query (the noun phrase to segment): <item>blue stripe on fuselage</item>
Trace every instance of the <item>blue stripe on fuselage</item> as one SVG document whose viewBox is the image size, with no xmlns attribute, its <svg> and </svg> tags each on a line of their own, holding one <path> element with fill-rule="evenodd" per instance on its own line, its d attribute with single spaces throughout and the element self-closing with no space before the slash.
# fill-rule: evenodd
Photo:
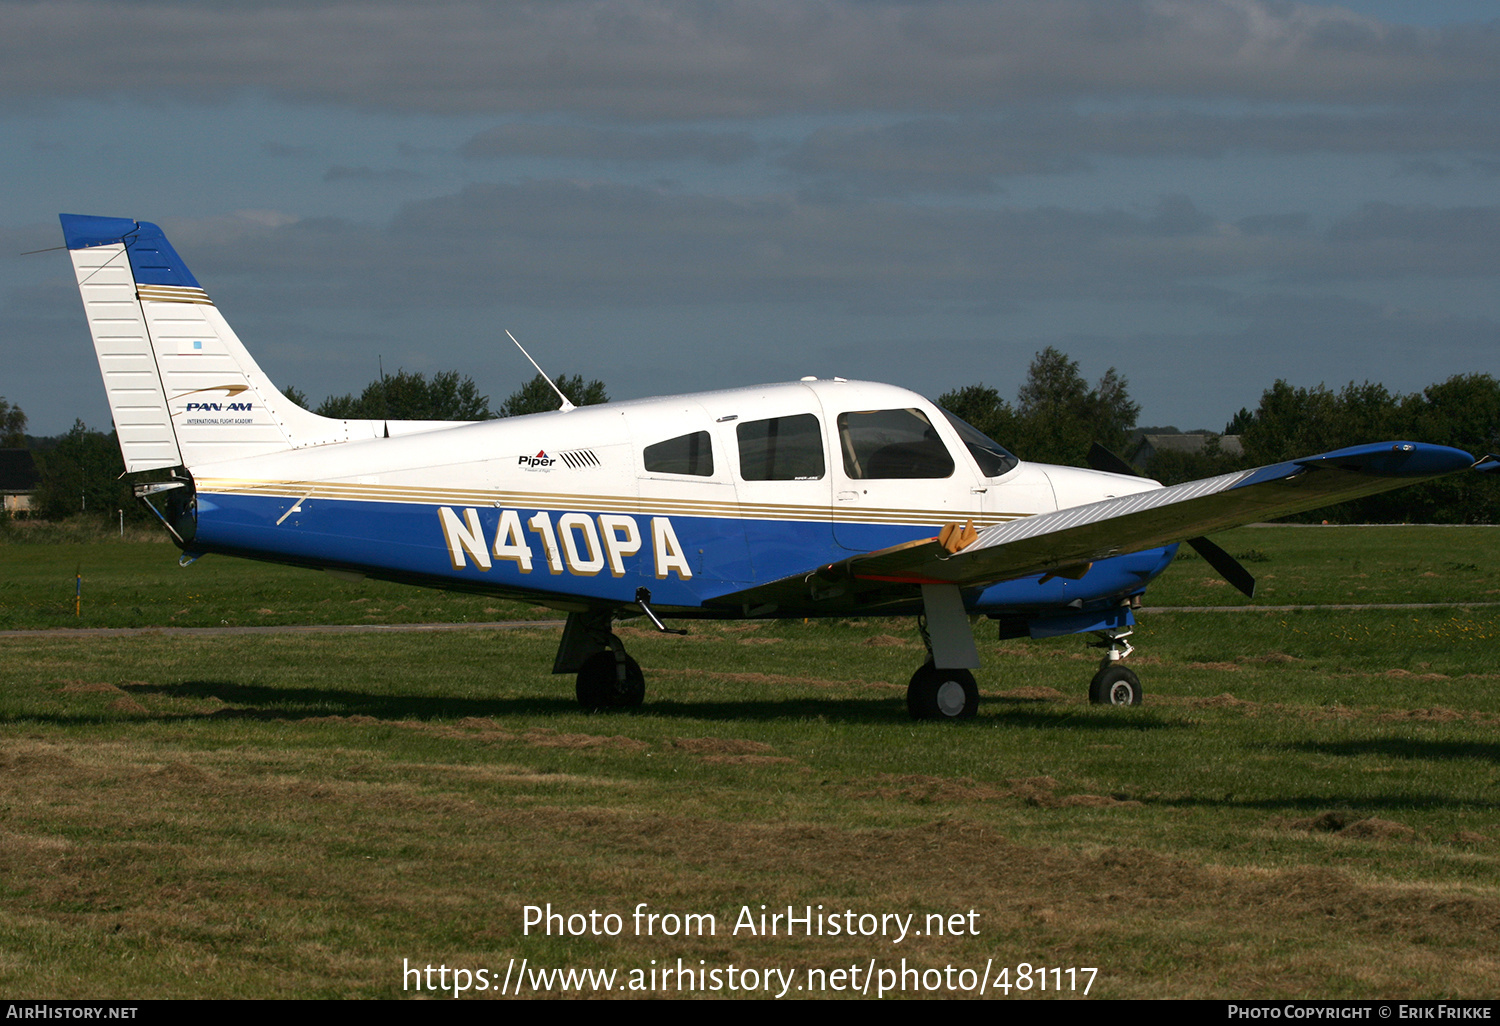
<svg viewBox="0 0 1500 1026">
<path fill-rule="evenodd" d="M 354 569 L 431 585 L 500 592 L 528 592 L 617 604 L 632 603 L 636 587 L 650 587 L 655 605 L 690 608 L 757 583 L 779 580 L 848 556 L 849 548 L 834 541 L 831 521 L 785 521 L 685 516 L 666 516 L 691 576 L 685 577 L 670 565 L 660 578 L 651 514 L 631 514 L 641 542 L 638 551 L 622 556 L 623 575 L 615 576 L 608 565 L 596 573 L 551 572 L 541 533 L 528 526 L 537 509 L 517 509 L 523 537 L 531 552 L 532 570 L 523 573 L 516 561 L 492 558 L 484 570 L 470 552 L 462 552 L 464 566 L 456 569 L 439 506 L 413 503 L 285 497 L 199 492 L 197 532 L 191 548 L 312 566 Z M 1171 561 L 1176 546 L 1098 561 L 1083 580 L 1024 578 L 968 593 L 966 604 L 975 613 L 1007 608 L 1041 609 L 1113 599 L 1138 592 Z M 931 526 L 841 525 L 842 536 L 872 542 L 870 549 L 931 535 Z M 451 506 L 455 519 L 467 523 L 466 512 L 474 510 L 486 553 L 492 552 L 502 515 L 500 508 Z M 572 511 L 592 519 L 600 546 L 604 543 L 597 513 L 554 509 L 545 511 L 556 541 L 561 517 Z M 808 610 L 783 610 L 781 615 L 818 615 L 811 602 Z M 574 548 L 585 548 L 580 534 Z"/>
</svg>

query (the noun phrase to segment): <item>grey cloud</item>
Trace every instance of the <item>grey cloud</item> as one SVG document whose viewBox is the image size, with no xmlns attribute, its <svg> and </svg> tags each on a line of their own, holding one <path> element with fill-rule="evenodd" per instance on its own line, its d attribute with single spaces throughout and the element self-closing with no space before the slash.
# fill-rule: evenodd
<svg viewBox="0 0 1500 1026">
<path fill-rule="evenodd" d="M 476 135 L 462 146 L 460 153 L 469 159 L 535 157 L 622 162 L 643 162 L 698 160 L 715 165 L 731 165 L 751 159 L 760 147 L 749 133 L 698 131 L 645 132 L 582 126 L 539 125 L 519 123 L 499 126 Z"/>
<path fill-rule="evenodd" d="M 271 157 L 286 157 L 290 158 L 303 157 L 312 155 L 312 148 L 304 145 L 287 144 L 271 141 L 261 143 L 261 151 Z"/>
<path fill-rule="evenodd" d="M 1146 299 L 1203 304 L 1225 276 L 1254 275 L 1291 282 L 1384 279 L 1403 274 L 1464 278 L 1500 272 L 1500 208 L 1445 209 L 1367 205 L 1320 236 L 1305 229 L 1305 214 L 1265 215 L 1243 227 L 1224 223 L 1183 196 L 1166 197 L 1149 210 L 915 208 L 886 203 L 815 203 L 787 196 L 721 197 L 620 185 L 547 181 L 502 185 L 471 185 L 456 194 L 408 203 L 386 228 L 332 219 L 308 220 L 277 227 L 267 221 L 188 231 L 212 264 L 261 283 L 280 302 L 334 305 L 572 308 L 733 303 L 822 304 L 861 312 L 938 309 L 975 312 L 1042 299 Z"/>
<path fill-rule="evenodd" d="M 1334 251 L 1343 258 L 1309 270 L 1322 278 L 1378 278 L 1402 275 L 1470 278 L 1500 275 L 1500 207 L 1464 207 L 1444 208 L 1428 205 L 1409 205 L 1369 202 L 1331 226 L 1327 235 Z"/>
<path fill-rule="evenodd" d="M 1393 239 L 1400 241 L 1424 242 L 1437 240 L 1449 245 L 1481 242 L 1495 237 L 1500 226 L 1500 212 L 1493 208 L 1464 207 L 1444 209 L 1425 205 L 1401 205 L 1377 202 L 1362 204 L 1357 211 L 1342 220 L 1331 229 L 1330 236 L 1341 241 L 1364 242 Z"/>
<path fill-rule="evenodd" d="M 1175 194 L 1161 198 L 1155 212 L 1147 222 L 1146 227 L 1153 234 L 1161 236 L 1186 236 L 1202 234 L 1213 228 L 1216 223 L 1214 218 L 1198 209 L 1186 195 Z"/>
<path fill-rule="evenodd" d="M 324 174 L 322 179 L 326 182 L 351 181 L 366 182 L 408 183 L 420 180 L 422 176 L 409 170 L 395 168 L 377 169 L 366 166 L 333 165 Z"/>
<path fill-rule="evenodd" d="M 1283 236 L 1303 234 L 1311 230 L 1311 218 L 1306 212 L 1253 215 L 1240 220 L 1235 224 L 1244 234 L 1252 236 Z"/>
<path fill-rule="evenodd" d="M 1388 25 L 1335 8 L 1252 0 L 950 0 L 584 0 L 496 4 L 443 0 L 428 4 L 319 2 L 204 5 L 154 0 L 125 4 L 97 0 L 0 3 L 0 95 L 12 101 L 77 96 L 209 97 L 253 89 L 285 100 L 443 113 L 564 111 L 650 118 L 735 117 L 813 110 L 965 111 L 1016 101 L 1116 94 L 1355 102 L 1406 100 L 1477 90 L 1492 95 L 1500 72 L 1500 29 L 1493 24 L 1431 30 Z"/>
<path fill-rule="evenodd" d="M 1416 107 L 1382 114 L 1320 113 L 1224 115 L 1179 111 L 1115 111 L 1083 114 L 1060 108 L 1027 108 L 1003 118 L 962 117 L 913 119 L 883 126 L 817 129 L 783 158 L 781 164 L 796 174 L 839 184 L 873 195 L 905 195 L 913 192 L 980 193 L 997 191 L 997 180 L 1016 175 L 1061 173 L 1089 168 L 1094 157 L 1217 157 L 1230 152 L 1422 154 L 1437 151 L 1500 152 L 1500 117 L 1492 109 L 1448 111 Z M 1427 163 L 1412 162 L 1409 171 L 1427 170 Z"/>
<path fill-rule="evenodd" d="M 996 191 L 995 179 L 1000 176 L 1071 171 L 1088 167 L 1087 158 L 1079 149 L 1048 145 L 1025 132 L 1011 132 L 1005 123 L 929 118 L 876 128 L 818 128 L 781 161 L 784 167 L 801 175 L 829 176 L 875 194 L 899 195 L 911 192 L 983 193 Z"/>
<path fill-rule="evenodd" d="M 1494 349 L 1500 338 L 1500 323 L 1489 317 L 1460 316 L 1362 301 L 1336 295 L 1261 294 L 1241 297 L 1221 307 L 1221 313 L 1244 320 L 1243 329 L 1217 334 L 1224 355 L 1240 354 L 1240 360 L 1261 367 L 1259 388 L 1268 386 L 1274 377 L 1290 377 L 1304 384 L 1324 383 L 1336 388 L 1350 381 L 1378 380 L 1397 390 L 1415 390 L 1451 375 L 1491 366 Z"/>
<path fill-rule="evenodd" d="M 1457 172 L 1457 168 L 1451 163 L 1444 161 L 1427 158 L 1421 158 L 1401 162 L 1396 173 L 1406 176 L 1417 176 L 1438 179 L 1450 177 Z"/>
</svg>

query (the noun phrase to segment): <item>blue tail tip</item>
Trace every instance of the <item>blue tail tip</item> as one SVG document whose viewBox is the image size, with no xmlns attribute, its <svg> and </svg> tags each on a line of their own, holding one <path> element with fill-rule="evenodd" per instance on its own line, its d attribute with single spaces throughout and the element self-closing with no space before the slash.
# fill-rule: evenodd
<svg viewBox="0 0 1500 1026">
<path fill-rule="evenodd" d="M 129 256 L 132 271 L 137 284 L 202 288 L 156 224 L 124 218 L 69 214 L 59 214 L 67 249 L 76 250 L 123 243 Z"/>
</svg>

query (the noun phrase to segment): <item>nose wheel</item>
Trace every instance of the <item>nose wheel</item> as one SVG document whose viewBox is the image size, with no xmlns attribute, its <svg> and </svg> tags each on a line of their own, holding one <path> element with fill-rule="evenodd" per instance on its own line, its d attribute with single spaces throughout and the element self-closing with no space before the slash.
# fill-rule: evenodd
<svg viewBox="0 0 1500 1026">
<path fill-rule="evenodd" d="M 1091 704 L 1119 706 L 1135 706 L 1141 704 L 1143 693 L 1138 676 L 1130 669 L 1119 666 L 1111 666 L 1099 670 L 1091 681 L 1089 695 Z"/>
<path fill-rule="evenodd" d="M 1143 691 L 1139 677 L 1130 669 L 1120 665 L 1121 661 L 1134 650 L 1126 639 L 1134 632 L 1128 629 L 1096 632 L 1101 640 L 1090 645 L 1106 650 L 1097 672 L 1090 683 L 1089 695 L 1091 704 L 1118 706 L 1136 706 L 1142 703 Z"/>
</svg>

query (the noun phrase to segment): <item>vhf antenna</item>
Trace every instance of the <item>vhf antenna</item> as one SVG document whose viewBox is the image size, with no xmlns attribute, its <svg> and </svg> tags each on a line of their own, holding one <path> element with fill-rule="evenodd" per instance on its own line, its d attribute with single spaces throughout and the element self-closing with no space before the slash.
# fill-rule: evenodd
<svg viewBox="0 0 1500 1026">
<path fill-rule="evenodd" d="M 567 412 L 576 408 L 530 355 L 510 331 L 505 328 L 505 332 L 522 353 L 561 400 L 560 412 Z"/>
</svg>

